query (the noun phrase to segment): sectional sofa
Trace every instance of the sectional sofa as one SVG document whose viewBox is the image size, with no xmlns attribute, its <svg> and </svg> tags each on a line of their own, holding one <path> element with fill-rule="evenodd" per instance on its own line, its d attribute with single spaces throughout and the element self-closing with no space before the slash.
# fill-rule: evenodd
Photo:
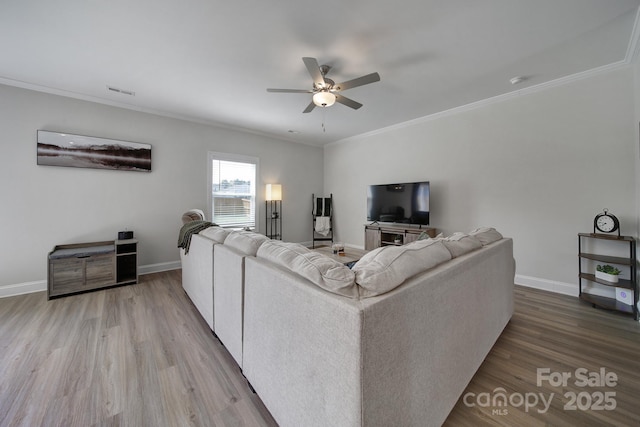
<svg viewBox="0 0 640 427">
<path fill-rule="evenodd" d="M 436 426 L 442 424 L 513 314 L 513 282 L 515 271 L 512 242 L 492 229 L 480 229 L 468 234 L 456 234 L 445 239 L 429 239 L 398 247 L 379 248 L 369 253 L 350 269 L 327 257 L 296 244 L 270 240 L 251 232 L 232 232 L 221 242 L 213 242 L 213 281 L 200 283 L 201 287 L 212 287 L 213 329 L 238 363 L 247 379 L 281 426 Z M 202 256 L 193 242 L 190 251 L 183 258 Z M 183 277 L 199 277 L 184 270 L 195 264 L 188 261 L 183 265 Z M 208 238 L 194 234 L 193 239 Z M 202 255 L 209 258 L 208 248 Z"/>
<path fill-rule="evenodd" d="M 214 257 L 213 252 L 216 245 L 224 242 L 227 236 L 231 232 L 219 227 L 210 227 L 192 236 L 188 250 L 184 248 L 180 248 L 180 254 L 182 270 L 182 284 L 183 288 L 208 325 L 210 329 L 214 330 L 214 313 L 213 302 L 214 298 L 213 294 L 214 288 Z"/>
</svg>

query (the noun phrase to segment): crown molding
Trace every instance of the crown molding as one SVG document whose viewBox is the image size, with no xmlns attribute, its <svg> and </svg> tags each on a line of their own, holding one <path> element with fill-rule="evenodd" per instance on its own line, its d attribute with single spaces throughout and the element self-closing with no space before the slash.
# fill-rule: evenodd
<svg viewBox="0 0 640 427">
<path fill-rule="evenodd" d="M 522 96 L 540 92 L 549 89 L 566 85 L 575 82 L 628 67 L 630 65 L 626 58 L 620 61 L 546 82 L 474 102 L 397 124 L 365 133 L 342 139 L 325 145 L 330 146 L 356 141 L 398 130 L 407 128 L 439 119 L 484 107 Z"/>
<path fill-rule="evenodd" d="M 69 98 L 138 112 L 168 118 L 189 122 L 236 132 L 247 133 L 280 141 L 298 143 L 318 148 L 316 144 L 303 142 L 283 136 L 230 125 L 210 120 L 196 118 L 155 109 L 137 106 L 104 98 L 84 94 L 76 92 L 58 89 L 0 76 L 0 84 L 13 87 Z"/>
<path fill-rule="evenodd" d="M 625 61 L 630 64 L 638 62 L 639 57 L 640 53 L 640 42 L 639 44 L 640 36 L 640 7 L 638 7 L 629 43 L 625 57 Z"/>
</svg>

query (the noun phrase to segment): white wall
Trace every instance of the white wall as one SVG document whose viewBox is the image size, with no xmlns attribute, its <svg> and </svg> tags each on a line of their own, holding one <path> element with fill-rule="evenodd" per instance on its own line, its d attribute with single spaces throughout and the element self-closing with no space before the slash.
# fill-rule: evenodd
<svg viewBox="0 0 640 427">
<path fill-rule="evenodd" d="M 288 241 L 309 241 L 311 226 L 311 194 L 322 192 L 323 154 L 322 149 L 224 129 L 22 89 L 0 85 L 0 234 L 5 242 L 0 248 L 0 296 L 30 289 L 45 289 L 47 256 L 53 245 L 115 239 L 118 231 L 129 228 L 139 240 L 139 261 L 143 272 L 178 266 L 179 256 L 176 247 L 182 212 L 190 208 L 200 208 L 206 211 L 207 191 L 207 151 L 215 151 L 251 155 L 259 158 L 259 228 L 264 229 L 264 183 L 281 183 L 283 187 L 283 236 Z M 152 173 L 36 166 L 36 132 L 40 129 L 152 144 Z"/>
<path fill-rule="evenodd" d="M 635 132 L 634 137 L 636 149 L 635 161 L 636 169 L 636 212 L 637 218 L 636 245 L 638 245 L 638 237 L 640 237 L 640 63 L 636 62 L 634 66 L 634 78 L 635 87 L 634 85 L 635 103 L 635 119 L 634 126 Z M 637 251 L 636 255 L 639 263 L 640 263 L 640 252 Z M 640 281 L 640 271 L 638 271 L 636 280 Z M 640 310 L 640 300 L 637 304 Z"/>
<path fill-rule="evenodd" d="M 446 234 L 456 231 L 468 231 L 479 226 L 494 226 L 505 235 L 513 238 L 518 280 L 522 283 L 577 295 L 577 232 L 591 232 L 593 217 L 605 207 L 620 218 L 623 234 L 636 235 L 638 219 L 636 210 L 637 186 L 635 170 L 637 163 L 637 147 L 632 67 L 624 67 L 614 71 L 454 113 L 333 144 L 325 148 L 325 192 L 334 192 L 336 233 L 340 240 L 360 246 L 364 244 L 363 225 L 366 221 L 366 187 L 371 184 L 427 180 L 431 182 L 431 224 Z"/>
</svg>

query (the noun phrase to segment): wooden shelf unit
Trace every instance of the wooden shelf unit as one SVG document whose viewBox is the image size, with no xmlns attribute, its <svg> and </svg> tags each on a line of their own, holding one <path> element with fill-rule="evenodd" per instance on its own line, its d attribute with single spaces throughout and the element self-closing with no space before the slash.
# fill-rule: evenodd
<svg viewBox="0 0 640 427">
<path fill-rule="evenodd" d="M 116 284 L 133 284 L 138 282 L 137 240 L 133 239 L 126 240 L 115 240 L 116 256 Z"/>
<path fill-rule="evenodd" d="M 424 232 L 431 237 L 436 237 L 436 229 L 424 226 L 410 226 L 399 224 L 388 225 L 384 224 L 369 224 L 365 226 L 365 250 L 372 250 L 382 246 L 387 246 L 394 245 L 398 246 L 409 243 L 418 239 L 420 235 Z"/>
<path fill-rule="evenodd" d="M 117 285 L 134 284 L 138 282 L 137 254 L 137 239 L 105 241 L 76 244 L 58 245 L 48 254 L 48 282 L 47 287 L 49 299 L 72 294 L 100 289 Z"/>
<path fill-rule="evenodd" d="M 633 315 L 635 320 L 639 320 L 638 301 L 637 259 L 636 254 L 636 239 L 631 236 L 619 236 L 591 233 L 578 233 L 579 287 L 579 298 L 590 303 L 595 307 L 600 307 L 605 309 L 614 310 Z M 628 271 L 630 279 L 620 279 L 615 283 L 597 278 L 592 271 L 585 271 L 584 260 L 598 262 L 604 264 L 612 264 Z M 585 282 L 595 283 L 602 286 L 627 289 L 633 292 L 633 304 L 629 305 L 617 299 L 583 292 Z M 583 249 L 590 238 L 601 244 L 605 242 L 611 242 L 615 245 L 628 244 L 628 256 L 610 255 L 604 247 L 594 252 L 587 252 Z"/>
</svg>

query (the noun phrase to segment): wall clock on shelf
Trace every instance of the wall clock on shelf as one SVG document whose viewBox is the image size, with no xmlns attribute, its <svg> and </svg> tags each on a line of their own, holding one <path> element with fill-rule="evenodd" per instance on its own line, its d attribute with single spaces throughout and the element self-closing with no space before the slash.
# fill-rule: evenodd
<svg viewBox="0 0 640 427">
<path fill-rule="evenodd" d="M 608 209 L 605 208 L 602 213 L 595 216 L 594 221 L 594 234 L 602 234 L 600 233 L 608 234 L 617 232 L 617 236 L 620 237 L 620 231 L 619 222 L 618 218 L 614 215 L 608 212 Z"/>
</svg>

